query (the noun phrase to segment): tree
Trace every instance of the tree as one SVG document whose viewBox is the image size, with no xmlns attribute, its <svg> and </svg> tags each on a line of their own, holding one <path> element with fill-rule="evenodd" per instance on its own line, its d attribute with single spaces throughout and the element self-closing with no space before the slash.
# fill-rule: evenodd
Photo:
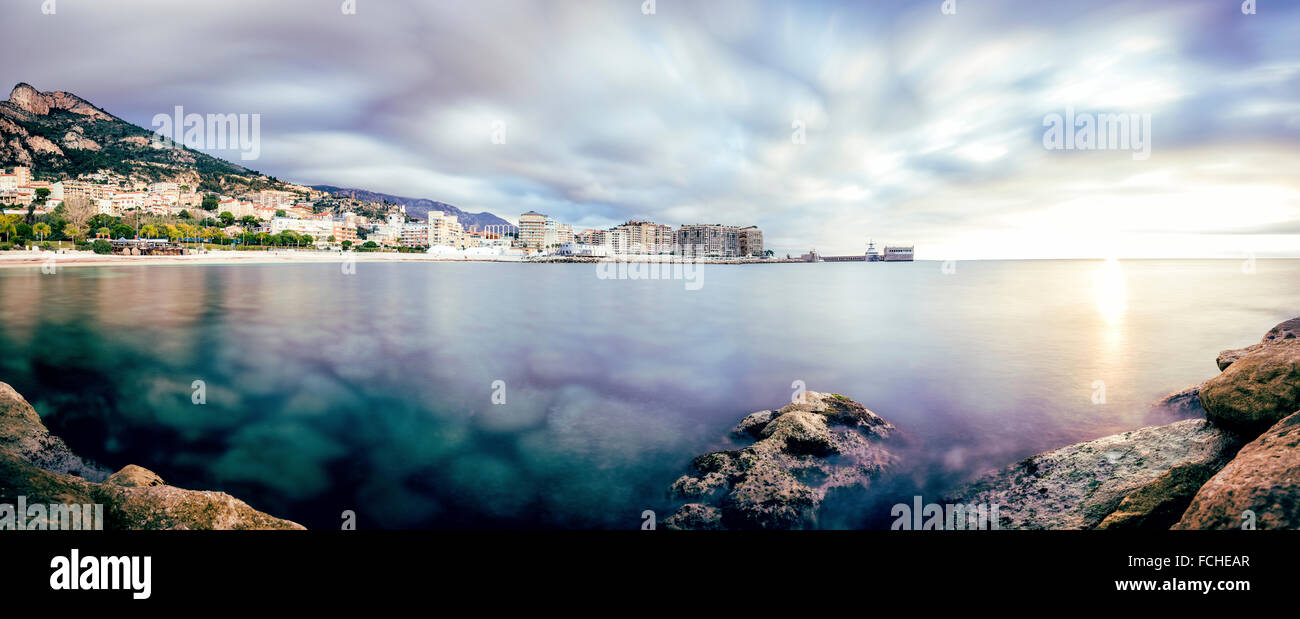
<svg viewBox="0 0 1300 619">
<path fill-rule="evenodd" d="M 112 231 L 107 227 L 101 227 L 96 230 L 96 234 L 97 238 L 111 237 Z"/>
<path fill-rule="evenodd" d="M 302 245 L 310 246 L 314 243 L 314 238 L 310 235 L 303 234 L 299 239 Z"/>
<path fill-rule="evenodd" d="M 223 211 L 217 216 L 224 226 L 228 226 L 233 225 L 236 219 L 232 213 L 228 211 Z"/>
<path fill-rule="evenodd" d="M 342 243 L 342 249 L 346 251 L 347 250 L 354 244 L 351 240 L 344 240 Z"/>
<path fill-rule="evenodd" d="M 287 212 L 283 209 L 279 209 L 275 211 L 275 216 L 278 217 L 285 217 L 287 216 Z"/>
<path fill-rule="evenodd" d="M 12 241 L 12 237 L 16 232 L 16 227 L 13 220 L 18 216 L 0 215 L 0 235 L 4 235 L 6 243 Z"/>
<path fill-rule="evenodd" d="M 177 214 L 178 218 L 188 220 L 193 218 L 187 210 L 182 210 Z"/>
<path fill-rule="evenodd" d="M 220 201 L 215 195 L 209 194 L 202 199 L 201 208 L 207 211 L 214 211 L 219 207 Z"/>
<path fill-rule="evenodd" d="M 79 233 L 84 236 L 88 221 L 97 214 L 97 209 L 86 197 L 78 196 L 64 200 L 62 207 L 64 219 L 72 226 L 72 237 L 73 241 Z"/>
<path fill-rule="evenodd" d="M 75 245 L 77 237 L 81 237 L 84 239 L 88 233 L 88 227 L 84 224 L 79 225 L 70 222 L 64 225 L 64 234 L 68 236 L 73 242 Z"/>
<path fill-rule="evenodd" d="M 51 231 L 51 227 L 47 223 L 41 222 L 33 225 L 33 232 L 43 241 L 47 238 Z"/>
<path fill-rule="evenodd" d="M 95 254 L 107 254 L 111 253 L 111 245 L 108 241 L 101 239 L 94 240 L 92 247 Z"/>
<path fill-rule="evenodd" d="M 246 215 L 240 218 L 240 222 L 246 227 L 250 227 L 254 226 L 258 224 L 258 220 L 255 216 L 251 215 Z"/>
</svg>

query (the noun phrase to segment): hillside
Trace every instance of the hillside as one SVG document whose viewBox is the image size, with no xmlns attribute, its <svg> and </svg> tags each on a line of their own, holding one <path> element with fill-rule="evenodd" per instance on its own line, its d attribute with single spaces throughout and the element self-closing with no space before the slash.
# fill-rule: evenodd
<svg viewBox="0 0 1300 619">
<path fill-rule="evenodd" d="M 118 118 L 76 95 L 65 92 L 41 92 L 26 83 L 18 83 L 6 101 L 0 101 L 0 168 L 30 166 L 36 178 L 44 180 L 73 179 L 80 175 L 106 170 L 149 182 L 176 182 L 199 190 L 234 195 L 265 189 L 287 189 L 287 184 L 277 179 L 189 148 L 155 149 L 151 144 L 153 132 Z M 408 215 L 424 220 L 430 210 L 440 210 L 456 215 L 466 228 L 510 224 L 506 220 L 487 212 L 469 213 L 454 206 L 433 200 L 402 197 L 365 190 L 322 185 L 315 189 L 364 201 L 396 203 L 406 206 Z"/>
<path fill-rule="evenodd" d="M 234 195 L 256 190 L 283 188 L 285 184 L 276 179 L 188 148 L 159 149 L 151 146 L 152 132 L 118 118 L 74 94 L 63 92 L 41 92 L 21 82 L 12 91 L 7 101 L 0 102 L 0 167 L 30 166 L 38 179 L 75 178 L 79 175 L 107 170 L 149 182 L 170 181 L 204 190 Z"/>
<path fill-rule="evenodd" d="M 360 201 L 387 202 L 405 206 L 409 216 L 423 220 L 431 210 L 439 210 L 458 216 L 458 221 L 467 229 L 476 226 L 481 229 L 489 225 L 513 225 L 507 221 L 489 212 L 469 213 L 452 205 L 424 198 L 412 198 L 397 196 L 359 189 L 338 187 L 326 185 L 313 185 L 313 189 L 326 192 L 337 196 L 353 198 Z"/>
</svg>

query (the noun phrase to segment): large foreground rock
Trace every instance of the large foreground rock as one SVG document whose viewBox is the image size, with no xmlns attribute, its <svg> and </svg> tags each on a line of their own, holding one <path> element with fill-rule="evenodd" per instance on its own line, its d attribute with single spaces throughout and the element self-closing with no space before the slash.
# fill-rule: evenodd
<svg viewBox="0 0 1300 619">
<path fill-rule="evenodd" d="M 1296 412 L 1279 422 L 1266 432 L 1241 449 L 1236 457 L 1200 488 L 1190 506 L 1174 528 L 1181 529 L 1240 529 L 1247 520 L 1244 515 L 1248 509 L 1254 513 L 1254 527 L 1261 529 L 1300 529 L 1300 412 Z"/>
<path fill-rule="evenodd" d="M 732 437 L 756 442 L 741 449 L 715 452 L 696 457 L 691 464 L 691 472 L 675 481 L 670 490 L 671 497 L 689 502 L 663 521 L 669 529 L 796 529 L 816 527 L 819 507 L 829 491 L 836 488 L 864 487 L 896 460 L 880 443 L 895 430 L 891 424 L 856 402 L 839 395 L 808 392 L 804 403 L 792 404 L 777 411 L 762 411 L 746 417 L 732 432 Z"/>
<path fill-rule="evenodd" d="M 17 504 L 17 497 L 23 496 L 27 505 L 68 505 L 97 504 L 103 506 L 104 521 L 102 527 L 107 530 L 188 530 L 304 529 L 301 525 L 270 516 L 225 493 L 187 490 L 165 485 L 118 485 L 125 480 L 112 478 L 102 483 L 89 482 L 78 477 L 42 470 L 12 453 L 0 451 L 0 503 Z M 135 466 L 142 475 L 157 478 L 153 473 Z"/>
<path fill-rule="evenodd" d="M 1210 421 L 1252 437 L 1256 436 L 1300 407 L 1300 339 L 1287 338 L 1260 347 L 1235 360 L 1222 373 L 1206 382 L 1200 391 L 1200 399 Z"/>
<path fill-rule="evenodd" d="M 998 504 L 1002 529 L 1090 529 L 1100 526 L 1109 516 L 1116 515 L 1105 528 L 1133 527 L 1168 528 L 1191 500 L 1198 486 L 1197 478 L 1208 478 L 1224 466 L 1242 444 L 1238 435 L 1195 418 L 1167 425 L 1143 428 L 1074 445 L 1033 456 L 986 477 L 954 493 L 953 503 Z"/>
<path fill-rule="evenodd" d="M 77 458 L 61 440 L 49 433 L 32 407 L 8 384 L 0 383 L 0 504 L 17 505 L 17 497 L 23 496 L 27 505 L 103 505 L 104 529 L 303 529 L 302 525 L 270 516 L 225 493 L 187 490 L 165 485 L 161 477 L 146 469 L 131 464 L 112 475 Z"/>
</svg>

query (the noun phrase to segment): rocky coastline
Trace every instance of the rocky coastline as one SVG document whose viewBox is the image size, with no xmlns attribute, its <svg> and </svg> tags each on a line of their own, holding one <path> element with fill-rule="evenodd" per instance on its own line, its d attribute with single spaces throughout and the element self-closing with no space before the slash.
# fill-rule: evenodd
<svg viewBox="0 0 1300 619">
<path fill-rule="evenodd" d="M 997 505 L 1000 529 L 1300 529 L 1300 317 L 1271 328 L 1257 344 L 1221 352 L 1215 360 L 1222 373 L 1200 384 L 1162 398 L 1156 405 L 1181 416 L 1202 416 L 1165 425 L 1146 427 L 1037 454 L 950 491 L 947 504 Z M 747 447 L 699 455 L 669 490 L 669 498 L 682 504 L 663 522 L 668 529 L 800 529 L 817 527 L 817 511 L 828 490 L 843 487 L 867 487 L 898 461 L 887 449 L 894 426 L 845 396 L 808 393 L 806 402 L 747 416 L 732 432 L 732 439 L 755 440 Z"/>
<path fill-rule="evenodd" d="M 61 439 L 49 432 L 32 406 L 8 384 L 0 382 L 0 506 L 27 505 L 102 505 L 102 528 L 106 530 L 194 530 L 305 529 L 301 525 L 260 512 L 240 500 L 221 492 L 187 490 L 167 485 L 157 474 L 132 464 L 113 474 L 73 454 Z M 45 528 L 58 525 L 41 516 L 32 518 L 27 514 L 10 514 L 24 519 L 25 528 Z"/>
</svg>

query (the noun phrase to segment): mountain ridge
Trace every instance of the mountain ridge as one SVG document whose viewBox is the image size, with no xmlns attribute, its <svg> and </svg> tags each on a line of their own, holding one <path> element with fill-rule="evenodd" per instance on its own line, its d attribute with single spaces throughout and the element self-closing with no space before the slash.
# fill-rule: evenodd
<svg viewBox="0 0 1300 619">
<path fill-rule="evenodd" d="M 438 210 L 457 215 L 458 221 L 467 229 L 477 225 L 480 229 L 488 225 L 513 225 L 508 221 L 490 212 L 471 213 L 453 205 L 426 198 L 414 198 L 399 196 L 357 188 L 347 188 L 330 185 L 311 185 L 312 189 L 326 192 L 338 197 L 354 197 L 359 200 L 377 202 L 389 202 L 405 206 L 408 216 L 422 220 L 426 218 L 429 211 Z"/>
<path fill-rule="evenodd" d="M 149 180 L 175 182 L 204 191 L 231 195 L 263 189 L 284 189 L 289 183 L 208 154 L 179 145 L 175 148 L 158 149 L 152 146 L 154 132 L 119 118 L 79 96 L 65 91 L 41 91 L 26 82 L 18 82 L 6 101 L 0 101 L 0 168 L 19 166 L 31 167 L 36 178 L 71 178 L 105 169 L 127 176 L 135 176 Z M 507 220 L 488 212 L 471 213 L 449 204 L 426 198 L 410 198 L 368 190 L 316 184 L 312 188 L 339 196 L 355 196 L 361 200 L 379 202 L 386 201 L 406 206 L 408 215 L 423 220 L 430 210 L 440 210 L 457 215 L 463 226 L 511 225 Z"/>
</svg>

